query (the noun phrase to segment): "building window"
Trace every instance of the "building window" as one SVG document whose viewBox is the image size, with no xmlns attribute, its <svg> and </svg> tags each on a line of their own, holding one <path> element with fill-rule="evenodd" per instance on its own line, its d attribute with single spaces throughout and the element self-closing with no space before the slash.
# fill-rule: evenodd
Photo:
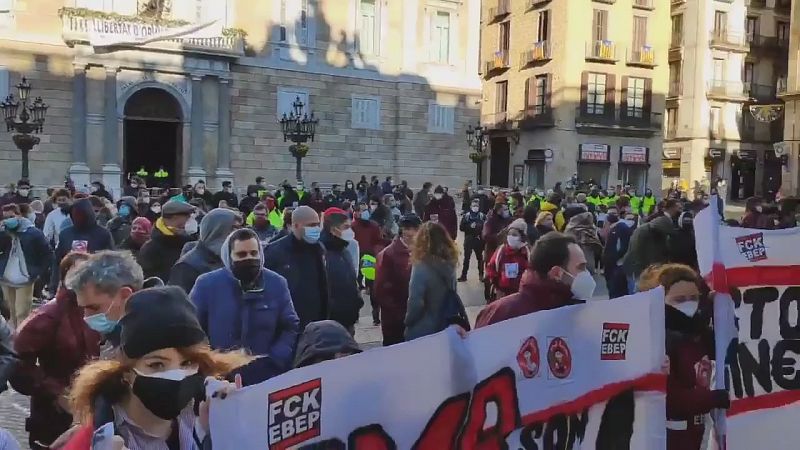
<svg viewBox="0 0 800 450">
<path fill-rule="evenodd" d="M 291 22 L 294 22 L 293 27 L 297 43 L 301 45 L 306 45 L 308 40 L 308 13 L 309 9 L 308 0 L 300 0 L 299 5 L 300 9 L 292 11 L 289 7 L 298 5 L 290 0 L 280 0 L 280 15 L 279 42 L 289 42 L 288 32 L 292 27 L 289 26 Z"/>
<path fill-rule="evenodd" d="M 443 64 L 448 64 L 450 60 L 451 19 L 450 12 L 438 11 L 431 17 L 431 38 L 432 62 Z"/>
<path fill-rule="evenodd" d="M 608 30 L 608 11 L 604 10 L 595 9 L 593 15 L 593 25 L 592 23 L 593 31 L 593 37 L 594 41 L 602 41 L 607 40 Z"/>
<path fill-rule="evenodd" d="M 672 45 L 677 46 L 681 45 L 683 41 L 683 14 L 672 15 L 672 34 L 671 32 L 672 40 Z"/>
<path fill-rule="evenodd" d="M 549 31 L 550 17 L 549 10 L 544 10 L 539 12 L 538 17 L 538 24 L 537 41 L 540 42 L 549 40 Z"/>
<path fill-rule="evenodd" d="M 745 62 L 743 68 L 742 80 L 746 87 L 754 82 L 754 63 L 750 62 Z"/>
<path fill-rule="evenodd" d="M 710 113 L 709 129 L 712 137 L 719 137 L 720 133 L 720 129 L 721 109 L 720 107 L 712 107 Z"/>
<path fill-rule="evenodd" d="M 721 37 L 725 36 L 727 31 L 727 22 L 728 24 L 727 12 L 723 11 L 715 11 L 714 24 L 714 34 Z"/>
<path fill-rule="evenodd" d="M 646 90 L 646 80 L 642 78 L 629 77 L 627 85 L 627 99 L 626 116 L 632 118 L 644 118 L 644 110 Z"/>
<path fill-rule="evenodd" d="M 508 91 L 508 82 L 506 81 L 496 82 L 496 106 L 495 111 L 498 113 L 502 113 L 507 111 Z"/>
<path fill-rule="evenodd" d="M 500 29 L 499 38 L 498 49 L 502 51 L 508 51 L 510 47 L 510 22 L 507 21 L 500 24 Z"/>
<path fill-rule="evenodd" d="M 758 17 L 748 16 L 745 23 L 745 29 L 747 40 L 747 42 L 753 42 L 756 36 L 759 32 L 759 26 Z"/>
<path fill-rule="evenodd" d="M 428 132 L 435 133 L 439 133 L 454 134 L 454 125 L 455 107 L 451 106 L 441 105 L 434 102 L 430 102 L 428 112 Z"/>
<path fill-rule="evenodd" d="M 309 103 L 309 95 L 307 91 L 289 88 L 280 88 L 278 91 L 277 114 L 276 114 L 279 120 L 284 114 L 288 115 L 293 112 L 294 112 L 293 103 L 299 98 L 304 105 L 303 110 L 304 113 L 310 113 L 311 109 Z"/>
<path fill-rule="evenodd" d="M 789 37 L 789 23 L 780 21 L 776 22 L 776 31 L 777 37 L 779 41 L 787 41 L 788 43 Z"/>
<path fill-rule="evenodd" d="M 280 19 L 279 38 L 280 42 L 287 42 L 287 26 L 288 22 L 287 17 L 287 0 L 280 0 Z"/>
<path fill-rule="evenodd" d="M 380 128 L 380 101 L 379 97 L 369 96 L 358 96 L 354 95 L 352 98 L 352 128 L 372 129 L 376 130 Z"/>
<path fill-rule="evenodd" d="M 548 100 L 550 87 L 548 81 L 549 76 L 547 74 L 543 74 L 528 79 L 527 82 L 526 111 L 535 115 L 543 114 L 547 111 L 549 102 Z"/>
<path fill-rule="evenodd" d="M 377 25 L 376 0 L 360 0 L 360 20 L 358 42 L 360 53 L 368 55 L 376 55 L 378 46 L 378 29 Z"/>
<path fill-rule="evenodd" d="M 587 99 L 586 112 L 589 114 L 603 115 L 605 113 L 606 89 L 607 75 L 600 73 L 588 73 L 587 92 Z"/>
<path fill-rule="evenodd" d="M 641 16 L 633 16 L 633 34 L 632 39 L 634 50 L 641 52 L 641 49 L 647 45 L 647 17 Z"/>
<path fill-rule="evenodd" d="M 713 79 L 715 82 L 715 84 L 721 84 L 718 82 L 725 80 L 724 67 L 724 63 L 725 63 L 724 59 L 715 58 L 713 61 Z"/>
<path fill-rule="evenodd" d="M 667 128 L 667 137 L 674 137 L 677 131 L 678 115 L 678 108 L 666 108 L 667 122 L 666 124 Z"/>
</svg>

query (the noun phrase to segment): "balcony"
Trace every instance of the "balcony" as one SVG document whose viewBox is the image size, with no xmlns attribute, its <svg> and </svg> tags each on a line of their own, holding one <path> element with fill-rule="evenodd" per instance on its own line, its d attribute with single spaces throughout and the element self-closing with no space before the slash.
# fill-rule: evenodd
<svg viewBox="0 0 800 450">
<path fill-rule="evenodd" d="M 481 124 L 491 129 L 511 129 L 511 124 L 508 119 L 508 115 L 505 111 L 503 112 L 499 112 L 481 115 Z"/>
<path fill-rule="evenodd" d="M 675 127 L 667 128 L 665 132 L 665 139 L 675 139 L 677 136 L 677 131 Z"/>
<path fill-rule="evenodd" d="M 99 11 L 92 11 L 92 17 L 86 15 L 87 10 L 80 8 L 62 8 L 59 12 L 62 22 L 62 37 L 67 45 L 84 44 L 98 46 L 133 47 L 180 53 L 203 54 L 235 58 L 245 55 L 242 34 L 231 30 L 222 30 L 219 36 L 205 37 L 197 37 L 196 33 L 201 27 L 197 24 L 175 21 L 156 24 L 145 23 L 138 17 L 106 14 Z M 96 40 L 98 35 L 102 35 L 102 42 Z"/>
<path fill-rule="evenodd" d="M 654 10 L 655 8 L 653 0 L 633 0 L 632 6 L 635 8 L 647 10 Z"/>
<path fill-rule="evenodd" d="M 674 8 L 682 6 L 686 4 L 686 0 L 671 0 L 671 7 Z"/>
<path fill-rule="evenodd" d="M 594 2 L 606 4 L 612 4 L 616 3 L 616 0 L 593 0 Z"/>
<path fill-rule="evenodd" d="M 742 83 L 737 81 L 713 80 L 708 84 L 707 98 L 726 101 L 746 102 L 749 98 L 749 88 Z"/>
<path fill-rule="evenodd" d="M 612 111 L 607 111 L 607 114 L 591 114 L 587 112 L 585 108 L 578 106 L 575 112 L 575 126 L 577 131 L 582 134 L 605 135 L 636 137 L 650 137 L 662 131 L 662 114 L 658 113 L 653 113 L 645 114 L 645 117 L 630 117 L 620 114 L 620 111 L 616 108 Z"/>
<path fill-rule="evenodd" d="M 509 52 L 506 50 L 497 50 L 494 54 L 489 60 L 484 63 L 485 69 L 484 74 L 488 77 L 500 72 L 502 72 L 510 68 L 509 61 Z"/>
<path fill-rule="evenodd" d="M 775 3 L 774 10 L 778 13 L 788 15 L 791 11 L 791 0 L 776 0 Z"/>
<path fill-rule="evenodd" d="M 598 40 L 587 43 L 585 57 L 586 61 L 606 63 L 617 63 L 616 52 L 616 46 L 614 42 L 609 40 Z"/>
<path fill-rule="evenodd" d="M 766 36 L 758 34 L 747 34 L 746 39 L 752 49 L 769 50 L 773 51 L 782 50 L 788 50 L 789 43 L 788 38 L 779 38 L 775 36 Z"/>
<path fill-rule="evenodd" d="M 551 52 L 551 46 L 549 41 L 540 41 L 535 43 L 534 43 L 530 49 L 521 53 L 520 60 L 520 67 L 525 67 L 529 65 L 546 62 L 552 59 Z"/>
<path fill-rule="evenodd" d="M 535 9 L 545 5 L 551 2 L 553 0 L 528 0 L 527 5 L 527 10 Z"/>
<path fill-rule="evenodd" d="M 678 97 L 682 95 L 682 81 L 670 81 L 668 91 L 667 98 L 674 98 Z"/>
<path fill-rule="evenodd" d="M 510 14 L 511 10 L 511 0 L 494 0 L 494 4 L 489 8 L 488 13 L 489 23 L 493 22 L 501 19 Z"/>
<path fill-rule="evenodd" d="M 748 7 L 753 8 L 762 9 L 766 8 L 766 0 L 745 0 L 745 5 Z"/>
<path fill-rule="evenodd" d="M 627 65 L 640 67 L 651 68 L 655 67 L 655 54 L 653 48 L 650 46 L 643 46 L 643 47 L 632 49 L 627 53 Z"/>
<path fill-rule="evenodd" d="M 752 99 L 760 103 L 766 103 L 771 102 L 776 100 L 776 86 L 766 85 L 752 83 L 745 86 L 750 99 Z"/>
<path fill-rule="evenodd" d="M 543 128 L 551 128 L 555 126 L 555 120 L 552 107 L 545 105 L 540 105 L 538 106 L 532 106 L 528 107 L 519 113 L 518 127 L 522 130 L 533 130 Z"/>
<path fill-rule="evenodd" d="M 745 34 L 730 32 L 726 30 L 712 30 L 709 39 L 710 47 L 715 49 L 736 52 L 748 52 L 750 47 Z"/>
</svg>

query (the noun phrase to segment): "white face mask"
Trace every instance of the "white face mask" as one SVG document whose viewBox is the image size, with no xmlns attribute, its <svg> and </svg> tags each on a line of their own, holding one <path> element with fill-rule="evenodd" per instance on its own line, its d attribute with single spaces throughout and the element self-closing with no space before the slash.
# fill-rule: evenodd
<svg viewBox="0 0 800 450">
<path fill-rule="evenodd" d="M 341 234 L 340 238 L 346 241 L 351 241 L 355 239 L 355 235 L 354 231 L 350 228 L 347 229 L 341 232 Z"/>
<path fill-rule="evenodd" d="M 185 230 L 188 235 L 192 235 L 196 234 L 199 230 L 199 225 L 196 219 L 192 217 L 187 222 L 185 226 Z"/>
<path fill-rule="evenodd" d="M 442 199 L 443 195 L 444 194 L 437 193 L 433 195 L 435 196 L 433 197 L 437 200 L 438 200 Z"/>
<path fill-rule="evenodd" d="M 24 197 L 27 197 L 30 191 L 28 189 L 24 189 L 23 187 L 23 189 L 19 189 L 19 194 Z"/>
<path fill-rule="evenodd" d="M 471 206 L 471 211 L 476 213 L 479 212 L 479 207 L 477 206 L 473 206 L 472 208 Z"/>
<path fill-rule="evenodd" d="M 670 304 L 671 306 L 679 311 L 685 315 L 689 317 L 693 317 L 696 313 L 699 307 L 699 302 L 695 301 L 686 301 L 676 305 Z"/>
<path fill-rule="evenodd" d="M 760 213 L 763 211 L 763 207 L 759 205 L 755 207 L 755 210 Z"/>
<path fill-rule="evenodd" d="M 620 222 L 624 223 L 627 227 L 632 228 L 633 228 L 635 224 L 633 220 L 627 219 L 625 219 Z"/>
<path fill-rule="evenodd" d="M 579 300 L 591 300 L 596 286 L 596 282 L 591 274 L 586 270 L 585 270 L 573 276 L 569 274 L 572 278 L 572 281 L 570 287 L 572 293 L 575 298 Z"/>
<path fill-rule="evenodd" d="M 522 240 L 520 236 L 508 235 L 507 238 L 507 244 L 512 248 L 516 250 L 521 248 L 523 244 Z"/>
</svg>

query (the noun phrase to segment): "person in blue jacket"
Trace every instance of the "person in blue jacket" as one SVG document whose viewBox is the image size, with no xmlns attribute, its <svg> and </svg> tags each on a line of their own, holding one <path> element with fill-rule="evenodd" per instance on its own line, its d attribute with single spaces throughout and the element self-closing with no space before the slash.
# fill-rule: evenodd
<svg viewBox="0 0 800 450">
<path fill-rule="evenodd" d="M 256 360 L 237 371 L 242 377 L 243 384 L 252 385 L 283 373 L 291 368 L 299 330 L 299 319 L 293 305 L 286 279 L 274 272 L 263 267 L 263 249 L 255 232 L 250 229 L 239 229 L 230 234 L 222 246 L 221 255 L 224 267 L 202 275 L 197 280 L 190 294 L 190 298 L 197 308 L 199 322 L 209 338 L 209 343 L 213 349 L 242 348 L 254 356 Z"/>
</svg>

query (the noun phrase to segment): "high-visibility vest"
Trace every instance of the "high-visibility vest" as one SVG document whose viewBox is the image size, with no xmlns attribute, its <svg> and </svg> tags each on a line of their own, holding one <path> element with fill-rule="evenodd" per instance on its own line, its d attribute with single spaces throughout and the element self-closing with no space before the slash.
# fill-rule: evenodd
<svg viewBox="0 0 800 450">
<path fill-rule="evenodd" d="M 169 174 L 168 172 L 162 169 L 159 169 L 154 175 L 155 178 L 168 178 Z"/>
<path fill-rule="evenodd" d="M 647 195 L 642 198 L 642 212 L 644 215 L 648 215 L 652 213 L 655 207 L 656 203 L 656 198 L 653 196 L 648 197 Z"/>
<path fill-rule="evenodd" d="M 361 273 L 365 279 L 370 281 L 375 280 L 376 272 L 376 265 L 377 261 L 375 257 L 368 254 L 366 254 L 361 257 Z"/>
<path fill-rule="evenodd" d="M 602 199 L 598 196 L 595 197 L 587 196 L 586 202 L 593 205 L 597 208 L 603 201 L 603 199 Z"/>
<path fill-rule="evenodd" d="M 279 213 L 277 207 L 268 213 L 268 219 L 271 225 L 280 231 L 283 227 L 283 217 L 281 213 Z M 253 212 L 251 212 L 246 219 L 246 225 L 250 226 L 254 225 L 255 216 Z"/>
<path fill-rule="evenodd" d="M 637 214 L 641 214 L 642 210 L 641 212 L 642 197 L 636 196 L 631 196 L 630 199 L 630 205 L 633 213 Z"/>
<path fill-rule="evenodd" d="M 141 167 L 136 173 L 137 176 L 141 177 L 145 177 L 149 176 L 149 172 L 143 167 Z"/>
</svg>

